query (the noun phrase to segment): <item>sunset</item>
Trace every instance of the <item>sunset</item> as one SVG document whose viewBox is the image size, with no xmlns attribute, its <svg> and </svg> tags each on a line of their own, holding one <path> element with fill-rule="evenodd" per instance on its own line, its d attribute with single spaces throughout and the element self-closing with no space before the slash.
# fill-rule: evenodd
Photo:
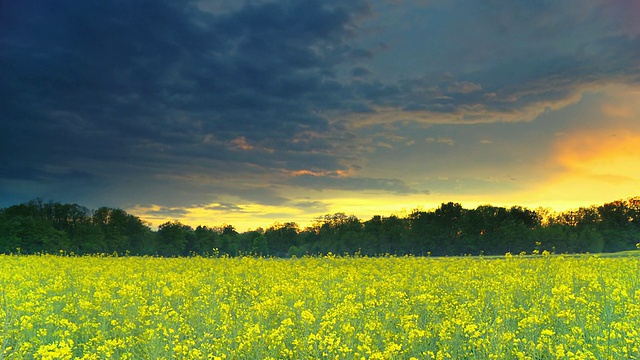
<svg viewBox="0 0 640 360">
<path fill-rule="evenodd" d="M 638 196 L 640 187 L 640 2 L 621 0 L 571 2 L 383 1 L 132 1 L 2 1 L 0 13 L 0 208 L 39 198 L 95 208 L 106 206 L 120 208 L 156 226 L 173 219 L 192 226 L 231 224 L 241 231 L 292 221 L 305 228 L 320 216 L 341 212 L 366 220 L 375 215 L 405 214 L 415 209 L 432 209 L 451 201 L 469 208 L 484 204 L 565 210 Z"/>
<path fill-rule="evenodd" d="M 0 359 L 343 359 L 347 360 L 530 359 L 640 359 L 640 0 L 0 0 Z"/>
</svg>

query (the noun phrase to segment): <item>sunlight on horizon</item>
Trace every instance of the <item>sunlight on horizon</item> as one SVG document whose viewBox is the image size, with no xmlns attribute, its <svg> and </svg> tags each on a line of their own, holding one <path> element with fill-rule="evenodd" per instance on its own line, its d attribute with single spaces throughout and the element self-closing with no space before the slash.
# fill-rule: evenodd
<svg viewBox="0 0 640 360">
<path fill-rule="evenodd" d="M 488 196 L 485 200 L 478 196 L 461 197 L 457 196 L 438 195 L 438 200 L 433 199 L 428 201 L 420 202 L 405 199 L 401 202 L 394 202 L 391 198 L 387 204 L 374 203 L 356 203 L 357 198 L 345 199 L 335 199 L 335 204 L 329 207 L 327 211 L 311 214 L 289 208 L 252 205 L 243 206 L 244 211 L 233 214 L 222 211 L 209 210 L 202 208 L 183 208 L 184 215 L 169 216 L 153 215 L 153 209 L 159 209 L 155 206 L 146 208 L 138 207 L 126 210 L 130 213 L 150 223 L 154 229 L 165 222 L 177 220 L 194 228 L 198 226 L 219 227 L 226 225 L 231 225 L 239 232 L 254 230 L 261 228 L 265 230 L 272 226 L 289 222 L 295 222 L 301 230 L 311 226 L 321 217 L 338 213 L 344 213 L 348 216 L 353 215 L 363 222 L 369 220 L 376 215 L 387 217 L 391 216 L 406 217 L 414 211 L 431 211 L 437 209 L 444 203 L 452 202 L 461 204 L 464 209 L 474 209 L 479 206 L 486 205 L 509 208 L 518 206 L 532 210 L 544 210 L 544 212 L 559 213 L 585 207 L 598 206 L 617 200 L 624 200 L 638 195 L 636 193 L 621 194 L 617 196 L 608 196 L 604 194 L 591 200 L 567 197 L 559 200 L 546 200 L 533 199 L 529 196 L 523 196 L 520 201 L 503 198 L 496 198 L 492 201 Z M 548 194 L 565 194 L 571 186 L 571 179 L 566 183 L 556 184 L 555 192 L 548 189 Z"/>
</svg>

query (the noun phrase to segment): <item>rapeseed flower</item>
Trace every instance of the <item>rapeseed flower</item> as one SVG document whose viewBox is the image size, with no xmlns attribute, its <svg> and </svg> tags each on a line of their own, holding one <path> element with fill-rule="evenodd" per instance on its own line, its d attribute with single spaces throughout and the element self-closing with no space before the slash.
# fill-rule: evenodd
<svg viewBox="0 0 640 360">
<path fill-rule="evenodd" d="M 285 359 L 312 358 L 351 359 L 619 359 L 640 358 L 640 284 L 637 280 L 640 259 L 635 257 L 608 258 L 592 255 L 575 257 L 550 255 L 527 257 L 510 254 L 500 258 L 338 257 L 308 257 L 286 260 L 262 258 L 175 258 L 86 256 L 82 257 L 45 255 L 25 256 L 0 256 L 0 292 L 5 303 L 0 309 L 0 339 L 2 359 L 119 359 L 160 358 L 205 359 L 266 358 Z"/>
</svg>

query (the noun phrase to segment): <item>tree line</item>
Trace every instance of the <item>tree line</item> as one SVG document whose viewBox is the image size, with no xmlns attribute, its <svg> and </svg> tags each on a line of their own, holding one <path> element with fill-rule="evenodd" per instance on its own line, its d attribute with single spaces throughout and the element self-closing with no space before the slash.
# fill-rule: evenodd
<svg viewBox="0 0 640 360">
<path fill-rule="evenodd" d="M 104 207 L 94 210 L 75 204 L 64 204 L 37 199 L 22 204 L 0 209 L 0 253 L 19 253 L 23 254 L 64 252 L 77 254 L 110 253 L 139 255 L 180 256 L 199 255 L 208 256 L 227 255 L 232 256 L 253 254 L 265 256 L 286 257 L 329 253 L 340 254 L 359 254 L 373 256 L 386 254 L 426 256 L 485 255 L 502 255 L 506 253 L 537 252 L 544 250 L 558 253 L 611 252 L 634 249 L 640 240 L 640 196 L 570 211 L 555 213 L 542 209 L 532 210 L 517 206 L 509 208 L 484 205 L 468 210 L 457 203 L 444 203 L 433 211 L 414 210 L 408 215 L 375 216 L 365 221 L 343 213 L 330 214 L 317 218 L 313 225 L 302 229 L 295 222 L 277 223 L 266 229 L 261 228 L 240 233 L 230 224 L 216 227 L 199 226 L 195 228 L 177 221 L 168 221 L 153 231 L 147 222 L 120 209 Z"/>
</svg>

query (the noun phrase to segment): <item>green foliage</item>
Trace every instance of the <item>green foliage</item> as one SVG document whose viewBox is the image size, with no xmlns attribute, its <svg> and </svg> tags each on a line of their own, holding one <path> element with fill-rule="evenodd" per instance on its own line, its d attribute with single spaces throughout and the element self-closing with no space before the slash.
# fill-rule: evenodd
<svg viewBox="0 0 640 360">
<path fill-rule="evenodd" d="M 245 254 L 282 257 L 300 256 L 308 254 L 358 254 L 372 256 L 385 254 L 446 256 L 472 254 L 497 255 L 547 250 L 555 253 L 610 252 L 634 249 L 640 238 L 640 196 L 624 201 L 620 200 L 609 203 L 556 214 L 540 209 L 535 211 L 519 207 L 508 208 L 483 205 L 473 209 L 465 209 L 460 204 L 449 202 L 432 211 L 415 210 L 405 217 L 377 215 L 366 221 L 344 213 L 328 214 L 317 219 L 312 226 L 301 230 L 295 222 L 277 223 L 264 230 L 260 229 L 239 233 L 231 224 L 213 228 L 199 226 L 195 229 L 176 221 L 163 223 L 155 232 L 142 220 L 119 209 L 102 207 L 94 211 L 76 204 L 46 203 L 39 199 L 0 210 L 0 253 L 72 252 L 77 254 L 110 253 L 170 256 L 207 255 L 226 255 L 235 256 Z"/>
<path fill-rule="evenodd" d="M 171 221 L 163 224 L 158 227 L 157 238 L 158 243 L 157 248 L 159 254 L 165 256 L 187 255 L 186 253 L 188 240 L 187 238 L 192 236 L 192 229 L 188 226 L 183 224 L 178 221 Z"/>
<path fill-rule="evenodd" d="M 24 204 L 17 205 L 0 210 L 0 252 L 5 253 L 17 252 L 18 247 L 21 253 L 28 254 L 41 252 L 56 253 L 62 251 L 79 254 L 91 253 L 120 252 L 139 250 L 153 235 L 149 227 L 138 218 L 118 209 L 103 208 L 93 211 L 76 204 L 45 203 L 41 200 L 37 199 Z"/>
<path fill-rule="evenodd" d="M 259 234 L 251 241 L 250 253 L 253 254 L 260 256 L 268 256 L 269 254 L 269 248 L 267 240 L 267 237 L 263 234 Z"/>
</svg>

